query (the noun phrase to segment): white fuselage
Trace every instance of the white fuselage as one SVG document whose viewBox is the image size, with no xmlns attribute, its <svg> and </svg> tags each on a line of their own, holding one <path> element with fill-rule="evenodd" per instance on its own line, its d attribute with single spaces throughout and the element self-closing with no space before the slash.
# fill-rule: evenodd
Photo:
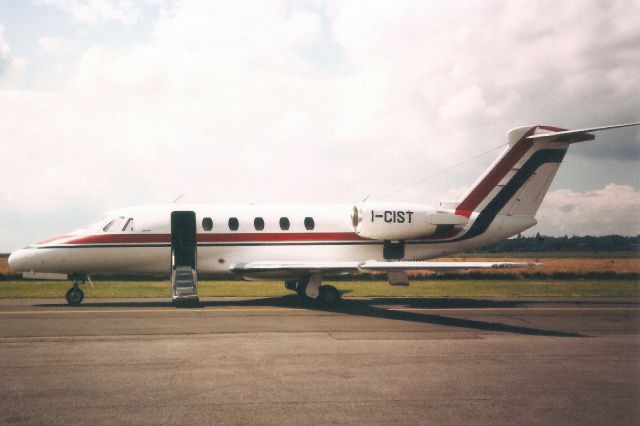
<svg viewBox="0 0 640 426">
<path fill-rule="evenodd" d="M 71 274 L 169 274 L 171 262 L 171 211 L 193 211 L 196 215 L 197 249 L 198 270 L 203 273 L 225 276 L 235 276 L 229 269 L 232 265 L 254 261 L 350 261 L 383 260 L 383 241 L 363 238 L 355 234 L 351 216 L 353 205 L 225 205 L 207 204 L 191 205 L 171 204 L 135 207 L 115 211 L 97 224 L 28 247 L 12 253 L 11 264 L 17 271 Z M 481 235 L 467 239 L 454 238 L 406 241 L 404 258 L 408 260 L 422 260 L 442 256 L 498 241 L 532 226 L 535 222 L 530 218 L 524 220 L 504 217 L 496 219 L 489 229 Z M 265 224 L 262 230 L 257 230 L 254 221 L 260 217 Z M 230 229 L 229 220 L 236 217 L 238 224 L 237 230 Z M 284 230 L 280 225 L 281 218 L 288 218 L 289 228 Z M 465 228 L 472 226 L 475 214 Z M 309 217 L 314 225 L 311 229 Z"/>
</svg>

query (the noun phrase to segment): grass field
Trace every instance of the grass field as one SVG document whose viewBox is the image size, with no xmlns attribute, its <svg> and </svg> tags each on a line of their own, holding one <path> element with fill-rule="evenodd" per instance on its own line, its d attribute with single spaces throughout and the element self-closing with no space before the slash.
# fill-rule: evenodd
<svg viewBox="0 0 640 426">
<path fill-rule="evenodd" d="M 533 268 L 505 269 L 472 270 L 474 277 L 483 275 L 496 276 L 514 276 L 518 278 L 558 278 L 563 277 L 588 278 L 590 274 L 611 275 L 611 279 L 617 276 L 628 276 L 640 273 L 640 258 L 573 258 L 541 257 L 512 258 L 506 257 L 497 258 L 484 257 L 469 257 L 465 256 L 449 257 L 447 260 L 463 262 L 468 261 L 494 261 L 498 260 L 534 262 L 542 264 Z"/>
<path fill-rule="evenodd" d="M 324 282 L 336 286 L 345 297 L 365 297 L 369 296 L 392 297 L 481 297 L 544 296 L 640 297 L 640 281 L 636 280 L 453 280 L 423 280 L 412 282 L 411 287 L 393 287 L 384 281 L 354 281 Z M 130 298 L 153 297 L 170 298 L 169 281 L 130 282 L 124 281 L 99 281 L 93 288 L 87 285 L 83 287 L 86 297 L 99 298 Z M 199 287 L 199 296 L 204 297 L 275 297 L 293 293 L 284 289 L 282 282 L 201 281 Z M 66 291 L 70 286 L 68 282 L 24 281 L 0 281 L 0 298 L 63 298 Z"/>
<path fill-rule="evenodd" d="M 538 258 L 540 259 L 555 258 L 590 259 L 601 259 L 606 258 L 611 259 L 640 258 L 640 251 L 578 251 L 572 252 L 554 251 L 540 252 L 499 252 L 491 253 L 487 252 L 483 253 L 463 253 L 447 256 L 446 259 L 465 257 L 463 258 L 476 259 L 482 258 L 495 259 L 525 259 Z"/>
<path fill-rule="evenodd" d="M 494 256 L 465 254 L 439 259 L 433 259 L 433 261 L 513 261 L 542 263 L 542 265 L 533 268 L 511 269 L 490 269 L 473 271 L 473 278 L 496 278 L 507 277 L 519 279 L 524 278 L 543 279 L 547 278 L 554 279 L 561 278 L 566 279 L 593 278 L 624 278 L 631 279 L 633 275 L 640 274 L 640 257 L 560 257 L 549 257 L 542 253 L 535 254 L 530 252 L 527 257 L 514 256 L 502 252 L 501 256 Z M 5 276 L 11 274 L 5 259 L 0 258 L 0 274 Z M 435 274 L 428 272 L 412 273 L 415 278 L 432 276 Z M 597 277 L 593 276 L 593 274 L 601 274 Z"/>
<path fill-rule="evenodd" d="M 640 296 L 640 257 L 612 253 L 607 257 L 581 255 L 560 258 L 543 253 L 498 254 L 494 256 L 484 253 L 480 255 L 466 254 L 446 258 L 447 261 L 482 261 L 511 260 L 543 263 L 535 268 L 479 270 L 465 276 L 450 277 L 442 276 L 436 279 L 430 272 L 414 274 L 411 287 L 392 287 L 384 280 L 368 280 L 338 281 L 333 283 L 346 297 L 371 296 L 408 297 L 469 297 L 552 296 Z M 236 281 L 210 281 L 202 279 L 200 283 L 199 294 L 204 297 L 271 297 L 292 294 L 284 289 L 281 281 L 248 282 Z M 169 279 L 157 281 L 95 281 L 95 287 L 83 286 L 86 296 L 98 298 L 121 297 L 170 297 Z M 54 281 L 50 282 L 7 279 L 6 281 L 0 280 L 0 298 L 63 298 L 66 291 L 70 286 L 69 282 Z M 0 275 L 9 273 L 5 259 L 0 259 Z"/>
</svg>

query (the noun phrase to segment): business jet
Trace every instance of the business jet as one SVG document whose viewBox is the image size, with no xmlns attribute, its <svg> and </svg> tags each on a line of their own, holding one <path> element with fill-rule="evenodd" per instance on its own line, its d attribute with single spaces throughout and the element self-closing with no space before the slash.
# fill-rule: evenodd
<svg viewBox="0 0 640 426">
<path fill-rule="evenodd" d="M 84 294 L 79 285 L 90 280 L 91 274 L 171 274 L 172 301 L 178 304 L 197 301 L 197 275 L 203 273 L 222 277 L 252 280 L 265 278 L 283 280 L 287 289 L 297 292 L 303 298 L 316 299 L 328 305 L 338 301 L 341 295 L 335 287 L 321 284 L 325 277 L 363 273 L 386 273 L 390 285 L 409 285 L 408 272 L 417 270 L 440 271 L 461 271 L 478 268 L 503 268 L 532 266 L 528 263 L 508 262 L 445 262 L 428 260 L 498 242 L 536 225 L 535 215 L 571 143 L 594 140 L 592 132 L 636 125 L 640 123 L 618 125 L 569 130 L 543 125 L 520 127 L 508 132 L 506 149 L 459 201 L 441 203 L 438 208 L 420 204 L 363 201 L 354 205 L 257 205 L 175 204 L 132 207 L 114 211 L 96 224 L 14 251 L 9 258 L 10 267 L 26 277 L 71 279 L 74 285 L 65 293 L 68 303 L 75 306 L 82 302 Z"/>
</svg>

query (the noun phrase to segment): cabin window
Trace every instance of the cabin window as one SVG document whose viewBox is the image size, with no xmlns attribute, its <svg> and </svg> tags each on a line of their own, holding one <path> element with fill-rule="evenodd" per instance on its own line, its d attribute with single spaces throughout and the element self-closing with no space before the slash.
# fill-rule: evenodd
<svg viewBox="0 0 640 426">
<path fill-rule="evenodd" d="M 305 217 L 304 221 L 304 225 L 306 230 L 313 230 L 315 226 L 315 223 L 313 218 L 311 217 Z"/>
<path fill-rule="evenodd" d="M 204 231 L 211 231 L 213 226 L 213 222 L 211 218 L 210 217 L 206 217 L 202 219 L 202 227 Z"/>
<path fill-rule="evenodd" d="M 122 231 L 133 231 L 133 218 L 128 218 L 128 219 L 122 229 Z"/>
<path fill-rule="evenodd" d="M 257 231 L 261 231 L 264 230 L 265 224 L 264 219 L 261 217 L 256 217 L 254 220 L 254 227 Z"/>
<path fill-rule="evenodd" d="M 279 223 L 281 230 L 289 230 L 290 226 L 290 222 L 288 218 L 286 217 L 281 217 L 279 221 Z"/>
<path fill-rule="evenodd" d="M 239 228 L 239 222 L 237 218 L 235 217 L 230 217 L 228 223 L 229 229 L 232 231 L 237 231 Z"/>
</svg>

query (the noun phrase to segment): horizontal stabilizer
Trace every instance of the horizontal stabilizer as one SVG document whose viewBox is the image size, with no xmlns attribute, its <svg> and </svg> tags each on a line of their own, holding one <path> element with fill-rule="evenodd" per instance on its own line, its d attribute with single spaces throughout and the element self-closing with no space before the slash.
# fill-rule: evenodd
<svg viewBox="0 0 640 426">
<path fill-rule="evenodd" d="M 553 140 L 563 142 L 571 142 L 569 143 L 591 140 L 595 138 L 590 132 L 626 127 L 635 126 L 640 125 L 640 122 L 633 123 L 596 127 L 574 130 L 569 130 L 553 131 L 546 133 L 535 134 L 527 137 L 525 139 L 542 141 Z"/>
</svg>

